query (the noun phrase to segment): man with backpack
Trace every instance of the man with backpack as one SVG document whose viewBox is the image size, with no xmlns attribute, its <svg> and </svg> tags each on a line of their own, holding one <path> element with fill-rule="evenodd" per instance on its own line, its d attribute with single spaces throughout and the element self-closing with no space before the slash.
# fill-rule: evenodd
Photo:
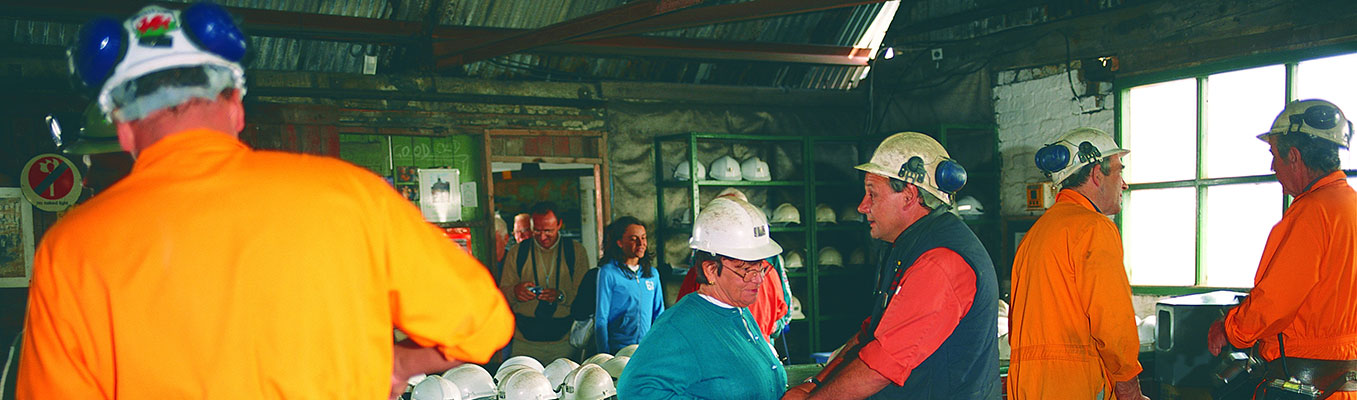
<svg viewBox="0 0 1357 400">
<path fill-rule="evenodd" d="M 569 315 L 585 273 L 591 268 L 585 249 L 575 240 L 561 240 L 559 231 L 563 223 L 558 219 L 556 205 L 550 202 L 541 202 L 531 207 L 532 239 L 520 242 L 507 252 L 499 285 L 516 317 L 516 328 L 512 342 L 511 356 L 526 355 L 539 360 L 553 360 L 557 358 L 569 358 L 574 352 L 566 337 L 574 319 Z"/>
</svg>

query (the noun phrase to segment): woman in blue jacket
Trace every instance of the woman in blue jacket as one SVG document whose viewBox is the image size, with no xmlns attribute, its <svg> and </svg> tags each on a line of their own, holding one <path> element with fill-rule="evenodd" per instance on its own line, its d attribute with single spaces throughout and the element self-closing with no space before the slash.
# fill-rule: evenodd
<svg viewBox="0 0 1357 400">
<path fill-rule="evenodd" d="M 646 228 L 634 217 L 626 216 L 618 219 L 606 227 L 603 243 L 605 247 L 598 268 L 596 309 L 594 314 L 595 322 L 595 340 L 600 352 L 615 353 L 623 347 L 639 343 L 649 330 L 654 320 L 664 309 L 664 300 L 659 277 L 647 254 Z"/>
</svg>

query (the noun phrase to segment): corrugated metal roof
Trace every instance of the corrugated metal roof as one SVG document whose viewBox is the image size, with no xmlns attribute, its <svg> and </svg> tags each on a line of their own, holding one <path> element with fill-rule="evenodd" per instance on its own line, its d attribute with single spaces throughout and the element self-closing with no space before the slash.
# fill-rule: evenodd
<svg viewBox="0 0 1357 400">
<path fill-rule="evenodd" d="M 834 89 L 849 89 L 864 67 L 815 65 L 738 61 L 700 61 L 646 57 L 608 57 L 524 54 L 518 53 L 466 65 L 461 68 L 466 76 L 494 79 L 577 81 L 621 80 Z M 403 21 L 422 23 L 436 6 L 443 5 L 438 19 L 443 25 L 528 29 L 539 28 L 624 5 L 622 0 L 218 0 L 223 6 Z M 646 34 L 652 36 L 740 41 L 851 46 L 859 40 L 883 5 L 872 4 L 853 7 L 755 20 L 710 25 Z M 376 55 L 384 67 L 392 63 L 391 57 L 402 52 L 393 46 L 277 37 L 253 36 L 247 66 L 254 69 L 362 73 L 365 55 Z M 66 46 L 73 42 L 79 26 L 75 24 L 0 19 L 0 40 L 23 45 Z M 703 6 L 737 3 L 750 0 L 707 1 Z M 168 0 L 185 4 L 189 0 Z"/>
</svg>

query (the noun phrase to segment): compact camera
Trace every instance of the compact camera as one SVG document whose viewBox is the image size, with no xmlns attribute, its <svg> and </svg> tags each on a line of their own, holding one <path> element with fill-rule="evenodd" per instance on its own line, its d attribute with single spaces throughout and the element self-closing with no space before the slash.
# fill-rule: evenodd
<svg viewBox="0 0 1357 400">
<path fill-rule="evenodd" d="M 527 290 L 534 294 L 535 295 L 539 295 L 542 293 L 543 289 L 539 287 L 533 286 L 527 288 Z"/>
</svg>

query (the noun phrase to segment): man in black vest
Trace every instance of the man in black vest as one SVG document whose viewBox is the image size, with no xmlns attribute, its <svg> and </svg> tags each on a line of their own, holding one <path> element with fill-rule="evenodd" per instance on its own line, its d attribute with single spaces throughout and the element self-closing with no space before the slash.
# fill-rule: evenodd
<svg viewBox="0 0 1357 400">
<path fill-rule="evenodd" d="M 574 352 L 566 336 L 573 322 L 570 312 L 580 284 L 591 265 L 583 246 L 575 240 L 560 240 L 561 221 L 557 217 L 556 206 L 550 202 L 540 202 L 530 209 L 532 225 L 532 240 L 521 241 L 506 253 L 499 285 L 516 317 L 516 329 L 511 346 L 511 356 L 526 355 L 542 361 L 571 357 Z"/>
<path fill-rule="evenodd" d="M 863 324 L 863 329 L 843 346 L 840 355 L 815 376 L 788 391 L 784 398 L 887 399 L 998 399 L 1000 395 L 997 346 L 997 282 L 992 262 L 978 239 L 958 217 L 948 211 L 954 193 L 965 184 L 965 172 L 934 139 L 918 132 L 903 132 L 883 140 L 870 161 L 855 168 L 867 172 L 864 178 L 865 195 L 857 210 L 867 216 L 872 237 L 888 243 L 879 262 L 873 312 Z"/>
</svg>

